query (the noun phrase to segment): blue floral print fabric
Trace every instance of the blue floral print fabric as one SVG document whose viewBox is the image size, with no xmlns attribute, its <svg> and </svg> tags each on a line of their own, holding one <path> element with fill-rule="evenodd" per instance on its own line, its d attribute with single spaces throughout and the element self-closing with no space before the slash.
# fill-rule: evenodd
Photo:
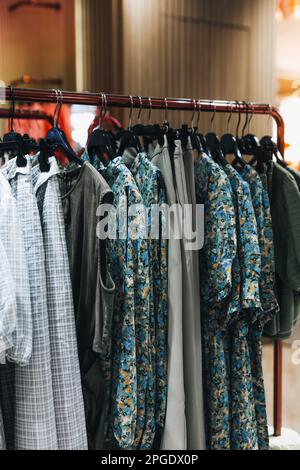
<svg viewBox="0 0 300 470">
<path fill-rule="evenodd" d="M 146 398 L 148 383 L 150 360 L 149 353 L 150 345 L 149 292 L 149 261 L 147 241 L 145 237 L 146 229 L 146 221 L 142 206 L 142 198 L 131 173 L 118 156 L 105 167 L 99 168 L 114 193 L 114 203 L 117 215 L 117 237 L 108 243 L 108 251 L 109 269 L 116 286 L 116 298 L 113 323 L 112 378 L 111 410 L 109 424 L 109 435 L 115 439 L 119 447 L 125 449 L 133 449 L 138 448 L 137 432 L 144 429 L 146 414 Z M 120 238 L 122 228 L 126 217 L 129 225 L 136 234 L 135 238 L 130 237 Z M 131 216 L 127 210 L 133 204 L 137 210 Z"/>
<path fill-rule="evenodd" d="M 154 443 L 155 435 L 161 435 L 164 426 L 167 401 L 167 316 L 168 309 L 167 298 L 167 284 L 168 280 L 167 263 L 167 240 L 162 238 L 161 223 L 158 225 L 159 233 L 152 236 L 151 230 L 154 226 L 153 218 L 156 215 L 149 210 L 148 215 L 148 237 L 150 288 L 150 324 L 151 338 L 149 356 L 150 356 L 149 383 L 146 406 L 146 421 L 140 448 L 145 449 L 151 449 Z M 145 207 L 150 208 L 167 203 L 163 179 L 159 169 L 152 164 L 145 153 L 140 153 L 134 159 L 130 168 L 138 188 L 142 196 Z"/>
<path fill-rule="evenodd" d="M 264 326 L 273 316 L 278 310 L 278 306 L 274 291 L 274 264 L 273 241 L 272 225 L 269 198 L 267 193 L 257 172 L 251 166 L 246 165 L 241 174 L 244 180 L 248 182 L 250 189 L 258 230 L 258 236 L 261 258 L 261 273 L 259 285 L 261 303 L 262 307 L 259 315 L 254 325 L 249 329 L 248 340 L 251 362 L 253 384 L 258 435 L 258 446 L 260 450 L 265 450 L 269 448 L 269 441 L 267 423 L 265 391 L 264 386 L 262 363 L 262 343 L 261 339 Z"/>
<path fill-rule="evenodd" d="M 233 263 L 236 257 L 237 242 L 235 216 L 231 187 L 228 178 L 222 169 L 210 158 L 203 153 L 195 161 L 195 180 L 197 203 L 204 203 L 204 246 L 200 253 L 201 303 L 201 312 L 203 343 L 203 365 L 205 376 L 205 405 L 207 429 L 207 448 L 215 450 L 225 450 L 230 449 L 230 417 L 228 359 L 228 323 L 230 323 L 227 306 L 232 290 Z"/>
<path fill-rule="evenodd" d="M 254 322 L 261 309 L 259 293 L 260 263 L 260 253 L 258 241 L 257 226 L 249 186 L 242 179 L 236 170 L 230 165 L 226 165 L 224 169 L 229 179 L 233 192 L 233 200 L 235 208 L 237 233 L 237 247 L 240 271 L 240 286 L 236 288 L 240 295 L 240 315 L 230 328 L 230 339 L 229 343 L 230 359 L 230 386 L 231 420 L 230 430 L 231 440 L 230 447 L 234 450 L 258 450 L 257 425 L 255 411 L 252 375 L 250 354 L 247 339 L 249 325 Z M 238 279 L 233 278 L 233 285 Z"/>
</svg>

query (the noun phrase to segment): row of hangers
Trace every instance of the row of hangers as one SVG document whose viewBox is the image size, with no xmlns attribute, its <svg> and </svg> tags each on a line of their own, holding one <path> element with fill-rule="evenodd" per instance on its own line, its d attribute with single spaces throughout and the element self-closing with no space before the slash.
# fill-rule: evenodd
<svg viewBox="0 0 300 470">
<path fill-rule="evenodd" d="M 13 95 L 13 88 L 11 87 L 12 100 L 11 101 L 12 104 L 10 112 L 10 131 L 4 135 L 2 141 L 0 141 L 0 152 L 12 152 L 16 157 L 16 163 L 18 167 L 24 167 L 28 164 L 25 155 L 33 152 L 38 153 L 39 151 L 39 160 L 41 171 L 45 172 L 50 170 L 49 158 L 54 155 L 59 151 L 71 162 L 72 161 L 82 166 L 83 161 L 78 157 L 70 145 L 64 132 L 58 126 L 60 111 L 63 104 L 62 93 L 60 90 L 55 90 L 57 99 L 53 119 L 53 126 L 48 132 L 45 139 L 40 139 L 38 142 L 27 134 L 22 135 L 14 131 L 13 124 L 15 108 L 15 101 Z"/>
<path fill-rule="evenodd" d="M 136 125 L 132 125 L 133 107 L 133 97 L 130 96 L 131 103 L 128 127 L 119 129 L 115 133 L 105 130 L 103 126 L 104 119 L 108 111 L 106 94 L 101 93 L 101 103 L 99 123 L 88 138 L 87 149 L 91 162 L 97 156 L 105 164 L 117 155 L 122 155 L 126 149 L 133 149 L 138 153 L 149 148 L 150 143 L 157 141 L 163 146 L 165 135 L 167 138 L 171 156 L 175 148 L 175 141 L 180 140 L 185 147 L 190 136 L 193 149 L 200 153 L 204 152 L 222 165 L 229 164 L 228 156 L 234 156 L 230 164 L 244 166 L 250 164 L 260 163 L 272 160 L 274 156 L 280 164 L 286 165 L 276 145 L 268 135 L 259 140 L 255 135 L 250 133 L 250 124 L 254 114 L 253 108 L 251 114 L 251 104 L 244 103 L 246 107 L 246 118 L 241 137 L 239 137 L 239 130 L 241 122 L 241 113 L 239 112 L 238 121 L 235 136 L 228 131 L 232 115 L 232 109 L 228 108 L 229 116 L 227 122 L 227 131 L 220 139 L 213 130 L 213 126 L 216 110 L 214 108 L 210 131 L 205 135 L 198 131 L 199 121 L 201 113 L 201 102 L 194 100 L 194 108 L 190 126 L 184 123 L 178 130 L 171 127 L 167 117 L 168 109 L 168 99 L 165 97 L 165 118 L 163 124 L 151 124 L 152 101 L 149 96 L 149 112 L 147 125 L 141 124 L 142 104 L 142 98 L 139 96 L 140 104 Z M 56 96 L 56 106 L 54 111 L 53 126 L 48 132 L 45 139 L 41 139 L 37 142 L 26 134 L 22 136 L 13 130 L 13 119 L 15 107 L 15 101 L 13 97 L 13 90 L 11 86 L 12 104 L 10 126 L 10 131 L 4 135 L 0 145 L 0 151 L 14 152 L 17 158 L 17 166 L 24 167 L 27 163 L 25 155 L 34 152 L 39 152 L 39 159 L 41 171 L 50 171 L 49 158 L 58 152 L 62 152 L 69 162 L 74 162 L 80 166 L 84 163 L 76 154 L 69 143 L 65 134 L 58 126 L 60 112 L 63 104 L 63 98 L 61 90 L 55 90 Z M 195 126 L 194 119 L 197 112 L 198 118 Z M 251 156 L 250 160 L 244 160 L 246 155 Z M 247 127 L 249 132 L 244 135 Z"/>
<path fill-rule="evenodd" d="M 107 112 L 107 102 L 106 95 L 101 93 L 101 110 L 98 125 L 89 138 L 87 146 L 88 154 L 92 161 L 95 156 L 106 161 L 116 156 L 116 140 L 120 142 L 117 155 L 122 155 L 126 148 L 134 149 L 138 153 L 143 150 L 147 151 L 150 143 L 157 141 L 162 145 L 166 134 L 171 155 L 175 148 L 175 140 L 180 140 L 185 147 L 190 136 L 193 149 L 200 153 L 204 152 L 222 165 L 228 164 L 227 156 L 232 155 L 235 159 L 230 163 L 244 166 L 248 164 L 262 163 L 272 160 L 274 156 L 280 164 L 286 165 L 275 143 L 270 136 L 265 136 L 259 140 L 255 135 L 250 133 L 250 124 L 254 114 L 253 107 L 251 113 L 251 104 L 244 102 L 246 106 L 246 119 L 242 131 L 241 137 L 239 137 L 239 130 L 241 122 L 241 112 L 239 112 L 237 127 L 235 136 L 228 131 L 232 115 L 232 110 L 229 105 L 229 116 L 227 122 L 227 133 L 220 138 L 212 131 L 216 112 L 215 108 L 211 120 L 211 131 L 205 135 L 198 131 L 201 108 L 201 102 L 194 100 L 193 114 L 190 126 L 183 124 L 180 129 L 172 129 L 167 117 L 169 99 L 165 98 L 165 118 L 163 124 L 151 124 L 152 101 L 149 96 L 149 112 L 147 125 L 141 124 L 142 104 L 142 98 L 139 97 L 140 105 L 137 118 L 137 124 L 132 125 L 133 105 L 133 97 L 130 96 L 131 103 L 128 128 L 120 130 L 114 134 L 105 130 L 102 125 L 105 116 Z M 243 159 L 245 155 L 252 156 L 250 160 Z M 194 119 L 197 111 L 198 118 L 195 126 Z M 248 127 L 248 134 L 244 133 Z"/>
</svg>

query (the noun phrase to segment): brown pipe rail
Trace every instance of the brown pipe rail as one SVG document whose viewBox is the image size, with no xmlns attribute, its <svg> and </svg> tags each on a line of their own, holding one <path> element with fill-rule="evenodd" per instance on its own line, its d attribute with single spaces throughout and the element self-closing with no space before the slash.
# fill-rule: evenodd
<svg viewBox="0 0 300 470">
<path fill-rule="evenodd" d="M 5 88 L 0 88 L 0 97 L 9 101 L 26 102 L 45 102 L 69 104 L 103 106 L 108 107 L 131 108 L 141 108 L 186 111 L 190 111 L 219 112 L 245 113 L 261 115 L 272 115 L 277 125 L 277 146 L 283 157 L 285 145 L 284 138 L 284 121 L 278 110 L 274 107 L 268 104 L 250 103 L 243 101 L 199 100 L 182 98 L 169 98 L 147 97 L 131 96 L 99 93 L 62 91 L 56 90 L 27 89 L 7 87 Z M 274 435 L 278 437 L 281 433 L 282 423 L 282 344 L 281 340 L 275 340 L 274 345 Z"/>
<path fill-rule="evenodd" d="M 9 119 L 13 118 L 19 120 L 17 119 L 28 120 L 44 120 L 48 122 L 49 122 L 49 124 L 53 125 L 54 121 L 53 117 L 45 113 L 35 110 L 20 109 L 14 110 L 13 114 L 9 109 L 0 109 L 0 119 Z"/>
</svg>

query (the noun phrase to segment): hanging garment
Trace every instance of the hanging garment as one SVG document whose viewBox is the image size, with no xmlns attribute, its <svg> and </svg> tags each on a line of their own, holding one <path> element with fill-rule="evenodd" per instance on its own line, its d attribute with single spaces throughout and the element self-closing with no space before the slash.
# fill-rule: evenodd
<svg viewBox="0 0 300 470">
<path fill-rule="evenodd" d="M 300 188 L 296 178 L 297 174 L 294 170 L 287 169 L 272 161 L 267 170 L 269 186 L 269 191 L 271 202 L 271 209 L 274 239 L 277 296 L 280 307 L 280 311 L 275 318 L 270 321 L 265 327 L 264 332 L 265 335 L 283 339 L 290 337 L 294 329 L 300 314 L 300 261 L 299 257 L 300 215 Z"/>
<path fill-rule="evenodd" d="M 13 361 L 22 365 L 27 365 L 30 360 L 32 352 L 32 318 L 30 292 L 28 271 L 22 230 L 19 217 L 17 211 L 16 201 L 12 194 L 10 186 L 5 177 L 0 172 L 0 238 L 6 253 L 14 283 L 10 284 L 11 288 L 15 285 L 16 305 L 16 320 L 15 329 L 13 318 L 11 326 L 13 327 L 12 336 L 12 347 L 6 353 L 8 360 Z M 14 364 L 8 363 L 5 365 L 0 365 L 0 401 L 2 405 L 2 410 L 6 444 L 6 448 L 11 450 L 15 448 L 15 375 Z"/>
<path fill-rule="evenodd" d="M 264 188 L 260 178 L 258 174 L 250 165 L 246 165 L 241 172 L 241 176 L 248 182 L 250 189 L 258 230 L 258 240 L 260 249 L 261 261 L 261 273 L 259 283 L 260 297 L 262 309 L 257 319 L 253 326 L 249 329 L 248 338 L 248 342 L 251 360 L 253 384 L 258 436 L 258 445 L 260 450 L 267 450 L 269 447 L 269 440 L 267 422 L 265 393 L 263 376 L 262 361 L 262 334 L 264 327 L 278 310 L 278 305 L 274 293 L 275 277 L 274 273 L 275 269 L 274 262 L 272 221 L 271 217 L 270 206 L 267 192 Z"/>
<path fill-rule="evenodd" d="M 121 157 L 117 157 L 107 165 L 104 175 L 115 196 L 114 201 L 117 217 L 116 238 L 109 240 L 108 250 L 109 267 L 116 284 L 116 301 L 114 307 L 113 336 L 113 356 L 111 410 L 109 424 L 109 437 L 113 444 L 123 449 L 131 449 L 140 448 L 146 421 L 146 396 L 152 397 L 154 392 L 152 381 L 153 367 L 150 345 L 149 271 L 149 264 L 148 247 L 146 237 L 146 215 L 144 211 L 142 198 L 131 173 L 122 161 Z M 155 430 L 148 444 L 148 448 L 152 447 Z M 127 211 L 135 207 L 131 216 Z M 150 428 L 155 425 L 153 416 Z"/>
<path fill-rule="evenodd" d="M 125 151 L 122 157 L 123 161 L 127 163 L 134 178 L 142 197 L 144 206 L 149 209 L 147 222 L 148 238 L 149 274 L 150 290 L 149 294 L 150 324 L 151 331 L 150 342 L 150 363 L 154 364 L 151 381 L 152 385 L 148 391 L 146 399 L 146 421 L 140 449 L 152 447 L 155 435 L 155 448 L 159 449 L 165 421 L 167 398 L 167 360 L 168 356 L 167 343 L 168 320 L 167 315 L 168 304 L 167 293 L 168 286 L 167 253 L 167 240 L 162 237 L 163 212 L 158 223 L 155 219 L 158 214 L 157 209 L 166 203 L 166 197 L 164 183 L 160 170 L 151 163 L 145 153 L 141 153 L 134 157 Z M 150 230 L 154 231 L 153 236 Z"/>
<path fill-rule="evenodd" d="M 286 170 L 290 172 L 295 179 L 296 182 L 299 189 L 300 189 L 300 172 L 291 167 L 287 167 Z"/>
<path fill-rule="evenodd" d="M 240 309 L 239 315 L 230 326 L 229 351 L 230 377 L 230 404 L 231 408 L 230 429 L 230 449 L 235 450 L 254 450 L 258 449 L 257 427 L 254 400 L 250 354 L 247 339 L 248 329 L 251 328 L 261 308 L 259 293 L 260 263 L 260 253 L 258 241 L 257 226 L 249 186 L 242 179 L 236 170 L 230 165 L 225 165 L 224 170 L 228 177 L 232 188 L 232 198 L 235 210 L 237 234 L 237 253 L 239 276 L 235 276 L 235 272 L 233 269 L 233 295 L 238 294 Z"/>
<path fill-rule="evenodd" d="M 232 268 L 237 248 L 235 214 L 231 194 L 231 186 L 225 173 L 213 160 L 203 153 L 195 161 L 195 177 L 197 202 L 205 205 L 204 224 L 204 246 L 200 253 L 201 307 L 204 378 L 205 405 L 207 429 L 207 445 L 209 449 L 220 450 L 230 449 L 230 424 L 228 359 L 227 348 L 228 341 L 227 320 L 227 305 L 232 289 Z"/>
<path fill-rule="evenodd" d="M 0 450 L 6 450 L 6 444 L 5 439 L 4 426 L 2 414 L 2 410 L 1 403 L 0 404 Z"/>
<path fill-rule="evenodd" d="M 111 327 L 114 292 L 114 284 L 107 269 L 105 240 L 100 240 L 97 236 L 97 225 L 100 219 L 99 214 L 102 205 L 112 203 L 113 197 L 112 192 L 103 178 L 88 162 L 84 162 L 83 166 L 65 170 L 58 175 L 64 215 L 65 229 L 73 294 L 76 324 L 79 358 L 86 418 L 89 449 L 102 449 L 104 444 L 104 429 L 108 404 L 109 384 L 106 379 L 110 376 L 111 347 Z"/>
<path fill-rule="evenodd" d="M 11 271 L 6 253 L 0 238 L 0 257 L 1 261 L 0 268 L 0 277 L 1 281 L 0 290 L 0 364 L 6 364 L 6 351 L 13 346 L 13 332 L 15 331 L 17 319 L 16 308 L 17 310 L 16 301 L 16 289 L 14 280 Z M 4 204 L 4 200 L 0 196 L 0 204 Z M 0 174 L 0 182 L 2 178 Z"/>
<path fill-rule="evenodd" d="M 272 223 L 269 200 L 267 192 L 264 188 L 260 178 L 257 172 L 250 165 L 246 165 L 244 169 L 241 171 L 241 175 L 244 180 L 248 182 L 250 190 L 254 209 L 257 223 L 258 235 L 261 257 L 261 273 L 259 285 L 261 302 L 263 317 L 263 321 L 270 319 L 278 309 L 278 304 L 274 294 L 274 279 L 275 273 L 273 245 Z"/>
<path fill-rule="evenodd" d="M 18 215 L 22 228 L 28 269 L 33 326 L 32 335 L 33 346 L 31 359 L 26 367 L 15 366 L 15 449 L 50 450 L 57 450 L 57 441 L 52 382 L 50 344 L 48 317 L 45 264 L 45 257 L 40 219 L 31 179 L 31 164 L 30 157 L 27 157 L 27 167 L 18 168 L 16 164 L 16 158 L 10 160 L 3 171 L 12 188 L 12 192 L 17 202 Z"/>
<path fill-rule="evenodd" d="M 162 440 L 161 449 L 164 450 L 172 449 L 177 450 L 187 450 L 185 406 L 184 376 L 183 363 L 183 338 L 182 327 L 183 321 L 182 317 L 183 313 L 182 298 L 182 269 L 181 244 L 179 239 L 175 238 L 175 235 L 178 231 L 178 221 L 175 215 L 172 219 L 170 216 L 168 254 L 168 385 L 166 417 Z M 152 163 L 160 169 L 164 180 L 167 196 L 167 202 L 170 207 L 177 203 L 167 139 L 165 135 L 163 147 L 158 146 L 153 153 Z"/>
<path fill-rule="evenodd" d="M 11 347 L 7 352 L 7 356 L 10 361 L 24 365 L 28 364 L 31 356 L 32 348 L 32 321 L 28 272 L 22 231 L 18 214 L 17 209 L 16 201 L 12 194 L 10 186 L 3 173 L 0 173 L 0 237 L 9 265 L 9 270 L 3 279 L 3 290 L 8 280 L 10 286 L 6 292 L 12 296 L 5 301 L 10 315 L 9 324 L 3 323 L 3 328 L 6 328 L 6 340 L 3 335 L 4 347 L 6 350 L 9 342 Z M 5 267 L 5 258 L 0 257 L 3 261 L 3 270 Z M 16 311 L 14 312 L 14 304 L 16 301 Z M 11 283 L 10 273 L 13 279 Z M 11 305 L 9 308 L 9 301 Z"/>
<path fill-rule="evenodd" d="M 15 450 L 15 364 L 8 362 L 4 365 L 0 365 L 0 403 L 2 406 L 2 415 L 4 428 L 4 432 L 7 450 Z"/>
<path fill-rule="evenodd" d="M 49 322 L 51 357 L 51 365 L 58 448 L 60 450 L 82 450 L 87 449 L 87 440 L 85 418 L 79 365 L 74 310 L 68 256 L 65 235 L 63 212 L 57 177 L 60 171 L 56 160 L 53 156 L 50 160 L 50 172 L 41 173 L 38 163 L 32 168 L 32 178 L 41 220 L 45 253 L 47 300 Z"/>
<path fill-rule="evenodd" d="M 196 254 L 187 247 L 188 243 L 183 235 L 181 247 L 183 276 L 183 334 L 185 387 L 186 407 L 187 435 L 188 449 L 193 450 L 201 450 L 205 449 L 205 436 L 204 415 L 202 391 L 202 372 L 201 365 L 202 361 L 201 344 L 200 307 L 200 302 L 197 302 L 198 295 L 195 290 L 199 290 L 199 285 L 195 286 L 197 279 L 195 276 L 193 258 Z M 189 202 L 181 142 L 178 139 L 175 143 L 174 162 L 177 198 L 182 207 Z"/>
<path fill-rule="evenodd" d="M 158 308 L 160 297 L 160 285 L 156 285 L 160 280 L 158 271 L 159 257 L 158 246 L 155 240 L 150 240 L 151 220 L 151 211 L 146 216 L 145 223 L 148 253 L 147 257 L 149 266 L 148 272 L 149 278 L 149 301 L 148 306 L 149 310 L 148 314 L 149 322 L 149 345 L 148 356 L 149 360 L 148 373 L 148 382 L 144 398 L 144 402 L 140 408 L 138 403 L 137 418 L 139 423 L 140 417 L 139 414 L 139 408 L 143 410 L 144 421 L 136 429 L 136 437 L 134 446 L 141 449 L 151 449 L 154 445 L 156 430 L 158 425 L 156 418 L 156 407 L 159 402 L 158 390 L 160 378 L 158 369 L 159 365 L 159 349 L 156 344 L 157 322 L 159 313 Z M 142 198 L 142 202 L 146 208 L 150 208 L 151 200 L 154 203 L 156 192 L 158 198 L 157 187 L 157 175 L 151 171 L 150 164 L 145 154 L 137 154 L 135 149 L 131 148 L 125 150 L 122 156 L 122 160 L 128 167 L 136 185 L 136 187 Z M 159 450 L 159 443 L 157 447 Z M 146 191 L 147 188 L 150 192 Z"/>
</svg>

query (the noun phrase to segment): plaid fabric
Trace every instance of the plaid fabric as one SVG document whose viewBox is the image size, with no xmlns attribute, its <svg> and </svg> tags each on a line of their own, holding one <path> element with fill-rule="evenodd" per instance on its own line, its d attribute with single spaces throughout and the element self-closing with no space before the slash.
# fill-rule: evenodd
<svg viewBox="0 0 300 470">
<path fill-rule="evenodd" d="M 15 159 L 9 161 L 6 167 L 6 175 L 11 185 L 13 194 L 17 201 L 18 215 L 22 226 L 28 269 L 33 325 L 33 347 L 31 360 L 27 368 L 16 365 L 15 374 L 15 449 L 21 449 L 42 450 L 57 449 L 57 440 L 52 381 L 49 327 L 48 320 L 46 282 L 44 247 L 40 219 L 36 200 L 34 196 L 32 182 L 30 176 L 31 165 L 29 157 L 27 167 L 23 168 L 17 168 Z"/>
<path fill-rule="evenodd" d="M 38 204 L 41 220 L 46 261 L 46 272 L 47 300 L 49 320 L 51 356 L 51 364 L 57 434 L 58 450 L 82 450 L 87 449 L 87 438 L 82 390 L 77 345 L 75 320 L 71 282 L 64 224 L 63 211 L 58 182 L 56 174 L 59 170 L 56 160 L 51 158 L 51 170 L 47 173 L 41 173 L 38 165 L 32 168 L 32 177 Z"/>
<path fill-rule="evenodd" d="M 2 408 L 2 415 L 4 427 L 4 431 L 6 443 L 6 450 L 14 450 L 15 422 L 15 364 L 11 363 L 7 363 L 6 365 L 0 365 L 0 404 Z"/>
<path fill-rule="evenodd" d="M 0 304 L 7 309 L 7 316 L 4 320 L 5 313 L 1 307 L 0 326 L 0 337 L 4 334 L 2 338 L 4 342 L 4 349 L 12 346 L 7 355 L 9 360 L 22 365 L 28 364 L 32 350 L 32 322 L 30 298 L 28 270 L 25 253 L 22 230 L 19 221 L 17 210 L 16 201 L 12 195 L 10 185 L 0 172 L 0 238 L 7 257 L 1 256 L 1 292 L 4 287 L 5 298 L 1 297 Z M 8 267 L 4 264 L 6 259 L 8 260 L 11 276 L 10 276 Z M 15 282 L 12 282 L 12 277 Z"/>
<path fill-rule="evenodd" d="M 1 281 L 0 288 L 0 363 L 5 363 L 6 350 L 12 346 L 12 334 L 16 327 L 16 297 L 14 281 L 11 272 L 8 259 L 3 245 L 0 239 L 0 257 L 1 261 L 0 268 L 0 277 Z"/>
</svg>

